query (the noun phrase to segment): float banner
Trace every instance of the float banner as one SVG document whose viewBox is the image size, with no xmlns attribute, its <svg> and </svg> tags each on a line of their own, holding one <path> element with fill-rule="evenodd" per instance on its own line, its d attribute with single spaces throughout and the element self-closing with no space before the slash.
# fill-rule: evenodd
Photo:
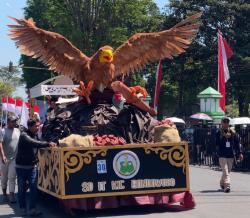
<svg viewBox="0 0 250 218">
<path fill-rule="evenodd" d="M 155 193 L 166 192 L 189 191 L 188 146 L 184 141 L 180 143 L 148 144 L 98 147 L 90 148 L 63 148 L 41 149 L 39 153 L 39 177 L 38 186 L 41 190 L 63 199 L 92 197 L 103 196 L 112 196 Z"/>
</svg>

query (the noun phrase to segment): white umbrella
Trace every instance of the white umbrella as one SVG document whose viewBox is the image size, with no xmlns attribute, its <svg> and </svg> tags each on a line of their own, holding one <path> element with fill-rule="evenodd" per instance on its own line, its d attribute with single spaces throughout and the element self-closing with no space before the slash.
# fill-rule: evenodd
<svg viewBox="0 0 250 218">
<path fill-rule="evenodd" d="M 169 120 L 174 123 L 180 123 L 185 124 L 185 121 L 183 119 L 175 117 L 168 117 L 170 118 L 166 118 L 166 120 Z"/>
<path fill-rule="evenodd" d="M 197 113 L 192 115 L 191 114 L 190 118 L 201 120 L 203 120 L 212 121 L 213 119 L 208 115 L 204 113 Z"/>
<path fill-rule="evenodd" d="M 237 117 L 239 118 L 234 118 L 230 120 L 230 125 L 237 125 L 250 124 L 250 118 L 248 117 Z"/>
</svg>

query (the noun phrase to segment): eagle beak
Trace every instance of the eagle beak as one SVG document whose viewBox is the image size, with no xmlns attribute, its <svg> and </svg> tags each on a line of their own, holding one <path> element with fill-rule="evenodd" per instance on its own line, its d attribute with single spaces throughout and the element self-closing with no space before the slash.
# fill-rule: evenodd
<svg viewBox="0 0 250 218">
<path fill-rule="evenodd" d="M 104 60 L 105 58 L 109 63 L 112 59 L 112 56 L 104 56 Z"/>
<path fill-rule="evenodd" d="M 113 60 L 113 51 L 109 49 L 108 49 L 101 51 L 101 53 L 99 57 L 99 61 L 102 63 L 111 63 Z"/>
</svg>

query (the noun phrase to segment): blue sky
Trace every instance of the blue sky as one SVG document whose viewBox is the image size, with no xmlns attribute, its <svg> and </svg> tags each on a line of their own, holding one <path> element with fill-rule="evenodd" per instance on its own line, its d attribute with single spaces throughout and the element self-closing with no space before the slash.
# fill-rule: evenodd
<svg viewBox="0 0 250 218">
<path fill-rule="evenodd" d="M 15 46 L 14 42 L 9 38 L 8 33 L 8 29 L 7 24 L 11 24 L 12 23 L 7 16 L 12 16 L 18 18 L 23 18 L 23 9 L 26 5 L 26 0 L 0 0 L 0 66 L 7 66 L 10 60 L 11 61 L 15 64 L 13 65 L 18 65 L 18 62 L 20 57 L 20 53 L 18 49 Z M 168 2 L 168 0 L 155 0 L 155 1 L 160 9 L 164 7 Z M 24 94 L 24 87 L 22 87 L 18 89 L 18 93 L 22 92 L 22 97 Z"/>
<path fill-rule="evenodd" d="M 19 52 L 16 48 L 14 42 L 9 38 L 8 33 L 8 29 L 7 24 L 11 24 L 12 23 L 7 16 L 11 16 L 19 18 L 23 18 L 23 10 L 21 10 L 25 7 L 26 1 L 27 0 L 0 0 L 0 53 L 0 66 L 7 65 L 9 65 L 8 64 L 10 60 L 17 64 L 20 57 L 20 53 Z"/>
</svg>

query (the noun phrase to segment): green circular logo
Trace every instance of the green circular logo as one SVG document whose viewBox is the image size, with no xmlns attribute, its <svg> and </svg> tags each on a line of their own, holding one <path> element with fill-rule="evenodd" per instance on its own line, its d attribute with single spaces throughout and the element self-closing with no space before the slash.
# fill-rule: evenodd
<svg viewBox="0 0 250 218">
<path fill-rule="evenodd" d="M 113 168 L 117 176 L 124 179 L 129 179 L 133 177 L 138 173 L 140 166 L 140 162 L 138 156 L 133 152 L 128 150 L 124 150 L 116 154 L 116 155 L 113 160 Z"/>
</svg>

